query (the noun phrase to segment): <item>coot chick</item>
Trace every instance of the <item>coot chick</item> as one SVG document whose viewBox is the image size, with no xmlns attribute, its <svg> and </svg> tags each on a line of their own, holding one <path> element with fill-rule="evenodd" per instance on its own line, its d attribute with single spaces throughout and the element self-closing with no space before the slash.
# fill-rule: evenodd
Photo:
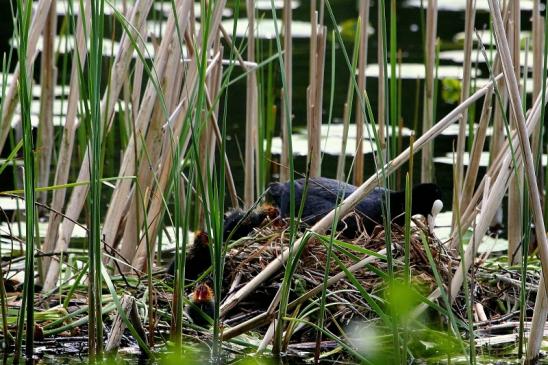
<svg viewBox="0 0 548 365">
<path fill-rule="evenodd" d="M 263 204 L 255 210 L 248 212 L 238 208 L 230 211 L 225 214 L 224 223 L 224 239 L 225 241 L 229 239 L 234 240 L 248 236 L 256 227 L 260 227 L 267 218 L 273 220 L 279 216 L 279 210 L 275 207 L 269 204 Z"/>
<path fill-rule="evenodd" d="M 240 209 L 235 209 L 230 211 L 225 214 L 223 231 L 223 239 L 225 242 L 229 239 L 236 240 L 242 237 L 249 235 L 255 227 L 259 227 L 267 218 L 274 219 L 280 215 L 278 209 L 269 204 L 265 204 L 250 212 L 246 212 Z M 211 266 L 211 258 L 209 248 L 209 239 L 208 234 L 200 230 L 195 233 L 194 240 L 187 253 L 185 267 L 185 276 L 187 280 L 194 281 Z M 175 259 L 173 259 L 168 268 L 168 273 L 173 275 L 175 271 Z"/>
<path fill-rule="evenodd" d="M 211 266 L 211 258 L 209 250 L 209 238 L 206 232 L 198 230 L 195 234 L 193 242 L 186 255 L 185 266 L 185 276 L 186 280 L 194 281 L 199 277 Z M 176 259 L 173 259 L 170 264 L 168 270 L 168 274 L 174 275 Z"/>
<path fill-rule="evenodd" d="M 359 221 L 354 217 L 346 217 L 338 227 L 346 237 L 352 238 L 358 235 L 360 226 L 364 227 L 370 235 L 377 224 L 383 224 L 382 205 L 387 193 L 390 194 L 390 216 L 393 222 L 399 225 L 404 225 L 405 199 L 405 191 L 392 191 L 378 186 L 358 204 L 355 209 L 359 216 Z M 335 208 L 336 204 L 353 193 L 358 187 L 333 179 L 321 177 L 308 179 L 307 193 L 304 203 L 301 220 L 310 225 L 314 224 L 330 211 Z M 420 214 L 426 217 L 437 214 L 441 200 L 441 191 L 436 184 L 419 184 L 414 187 L 412 193 L 412 204 L 411 211 L 412 215 Z M 289 217 L 290 183 L 271 183 L 267 192 L 267 199 L 279 208 L 282 217 Z M 295 193 L 295 215 L 299 210 L 299 206 L 302 200 L 305 186 L 305 179 L 298 179 L 294 181 Z M 439 201 L 433 211 L 434 203 Z"/>
<path fill-rule="evenodd" d="M 195 324 L 202 327 L 209 327 L 210 323 L 204 316 L 206 313 L 209 317 L 213 317 L 215 311 L 214 302 L 214 295 L 212 290 L 205 282 L 197 285 L 194 291 L 189 296 L 190 303 L 187 307 L 186 312 L 188 316 L 192 321 Z"/>
</svg>

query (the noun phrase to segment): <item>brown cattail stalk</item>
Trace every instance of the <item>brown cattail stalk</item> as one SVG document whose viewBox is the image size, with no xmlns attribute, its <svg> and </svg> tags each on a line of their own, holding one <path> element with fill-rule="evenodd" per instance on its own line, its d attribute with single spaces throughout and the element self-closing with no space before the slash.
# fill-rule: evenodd
<svg viewBox="0 0 548 365">
<path fill-rule="evenodd" d="M 284 5 L 283 20 L 284 26 L 283 30 L 284 44 L 284 56 L 285 78 L 285 89 L 282 90 L 282 107 L 281 120 L 282 142 L 282 150 L 280 162 L 280 181 L 286 182 L 289 178 L 289 158 L 294 158 L 289 155 L 288 145 L 290 137 L 290 131 L 287 127 L 291 125 L 292 115 L 292 97 L 293 93 L 292 70 L 292 51 L 293 47 L 292 42 L 292 0 L 284 0 Z"/>
<path fill-rule="evenodd" d="M 90 17 L 78 16 L 75 40 L 76 46 L 74 53 L 71 72 L 67 105 L 67 109 L 65 121 L 54 180 L 54 185 L 63 185 L 67 183 L 70 170 L 72 154 L 74 145 L 75 134 L 78 123 L 76 118 L 80 91 L 78 67 L 78 59 L 84 64 L 87 56 L 87 45 L 84 33 L 84 20 L 86 29 L 89 29 Z M 45 253 L 53 252 L 58 236 L 58 231 L 63 217 L 55 212 L 61 212 L 65 203 L 66 189 L 57 189 L 53 191 L 51 204 L 52 212 L 49 217 L 45 240 L 42 249 Z M 42 259 L 43 276 L 45 276 L 49 268 L 51 257 L 46 255 Z M 87 14 L 90 8 L 90 0 L 85 1 L 85 12 L 80 9 L 79 14 Z"/>
<path fill-rule="evenodd" d="M 46 25 L 44 29 L 43 44 L 43 50 L 41 60 L 41 78 L 40 119 L 38 131 L 38 138 L 37 149 L 39 157 L 39 161 L 38 186 L 49 186 L 49 181 L 50 167 L 54 141 L 53 134 L 53 102 L 55 98 L 55 88 L 57 75 L 57 71 L 55 63 L 55 49 L 54 49 L 57 26 L 56 0 L 52 0 L 52 3 L 50 7 Z M 47 199 L 47 192 L 43 192 L 38 195 L 38 201 L 45 204 Z"/>
<path fill-rule="evenodd" d="M 244 207 L 248 209 L 252 206 L 255 199 L 255 156 L 257 140 L 258 110 L 258 94 L 257 77 L 255 71 L 251 71 L 247 76 L 246 111 L 246 138 L 245 151 L 244 192 Z M 246 3 L 249 28 L 248 29 L 247 59 L 251 62 L 255 62 L 255 4 L 254 0 L 247 0 Z"/>
<path fill-rule="evenodd" d="M 510 264 L 517 264 L 521 261 L 520 246 L 522 242 L 523 222 L 523 197 L 524 175 L 523 164 L 519 164 L 515 167 L 516 173 L 511 177 L 508 195 L 508 258 Z M 520 18 L 521 14 L 520 7 L 520 0 L 513 0 L 509 5 L 510 16 L 511 20 L 507 31 L 508 41 L 513 63 L 513 70 L 519 86 L 520 72 Z M 510 119 L 511 129 L 516 129 L 516 118 L 513 114 L 509 114 Z"/>
<path fill-rule="evenodd" d="M 428 0 L 425 49 L 425 80 L 423 118 L 423 131 L 429 130 L 433 124 L 433 111 L 434 99 L 433 101 L 434 81 L 435 53 L 437 30 L 437 17 L 438 13 L 437 6 L 437 0 Z M 433 178 L 433 146 L 428 144 L 422 152 L 421 159 L 421 182 L 431 182 Z"/>
<path fill-rule="evenodd" d="M 366 88 L 366 75 L 368 44 L 368 36 L 369 16 L 370 0 L 361 0 L 359 9 L 360 25 L 360 41 L 357 82 L 358 86 L 358 92 L 361 98 Z M 363 182 L 364 174 L 364 154 L 363 145 L 364 133 L 363 129 L 366 118 L 361 109 L 360 103 L 357 103 L 355 111 L 356 115 L 356 148 L 355 163 L 353 177 L 353 183 L 357 186 Z"/>
</svg>

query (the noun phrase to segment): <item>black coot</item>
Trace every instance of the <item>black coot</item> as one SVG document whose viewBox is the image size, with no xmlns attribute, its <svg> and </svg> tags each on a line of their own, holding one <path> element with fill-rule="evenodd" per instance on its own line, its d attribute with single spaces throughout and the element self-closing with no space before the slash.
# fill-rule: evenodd
<svg viewBox="0 0 548 365">
<path fill-rule="evenodd" d="M 376 225 L 383 224 L 382 205 L 386 194 L 390 193 L 390 215 L 393 222 L 399 225 L 404 225 L 405 199 L 405 191 L 392 191 L 378 186 L 356 206 L 355 211 L 360 216 L 359 220 L 354 217 L 346 217 L 340 224 L 338 228 L 346 237 L 357 237 L 361 224 L 370 235 Z M 309 179 L 301 220 L 310 225 L 314 224 L 335 207 L 338 201 L 342 201 L 341 197 L 346 198 L 355 191 L 358 187 L 333 179 L 321 177 Z M 431 213 L 435 200 L 441 200 L 441 191 L 436 184 L 420 184 L 413 187 L 412 198 L 412 215 L 420 214 L 426 217 Z M 278 207 L 282 217 L 289 217 L 290 182 L 270 184 L 266 198 Z M 298 214 L 305 186 L 305 179 L 298 179 L 294 181 L 295 191 L 295 214 Z"/>
</svg>

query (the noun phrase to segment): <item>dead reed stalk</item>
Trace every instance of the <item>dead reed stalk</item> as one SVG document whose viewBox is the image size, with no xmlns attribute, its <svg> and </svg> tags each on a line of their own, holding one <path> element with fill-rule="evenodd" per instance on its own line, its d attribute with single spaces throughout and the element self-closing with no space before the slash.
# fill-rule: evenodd
<svg viewBox="0 0 548 365">
<path fill-rule="evenodd" d="M 56 0 L 52 0 L 49 11 L 46 24 L 44 28 L 43 43 L 43 48 L 41 60 L 41 79 L 40 84 L 41 88 L 40 107 L 40 121 L 38 131 L 37 151 L 39 158 L 38 186 L 44 187 L 49 185 L 50 168 L 53 149 L 54 145 L 53 110 L 53 104 L 55 97 L 55 88 L 57 76 L 57 71 L 55 63 L 55 41 L 57 26 Z M 40 203 L 46 204 L 47 199 L 47 192 L 39 193 L 37 199 Z"/>
<path fill-rule="evenodd" d="M 308 160 L 310 168 L 310 177 L 317 177 L 321 175 L 321 120 L 322 100 L 323 78 L 323 63 L 325 55 L 325 36 L 321 35 L 326 33 L 322 26 L 319 22 L 317 10 L 311 13 L 310 63 L 309 84 L 307 91 L 307 102 L 308 100 L 307 115 L 308 145 Z M 311 8 L 315 8 L 315 1 L 313 1 L 314 6 Z"/>
<path fill-rule="evenodd" d="M 49 14 L 49 10 L 52 5 L 52 0 L 39 0 L 33 13 L 34 15 L 29 29 L 26 58 L 27 62 L 26 66 L 28 75 L 32 75 L 32 66 L 37 56 L 37 46 L 39 38 L 43 33 Z M 16 108 L 18 99 L 18 86 L 17 81 L 19 77 L 19 68 L 22 66 L 18 63 L 12 75 L 12 81 L 7 90 L 4 100 L 2 100 L 3 106 L 3 113 L 0 125 L 0 151 L 3 149 L 10 130 L 10 124 Z"/>
<path fill-rule="evenodd" d="M 78 62 L 85 63 L 87 56 L 87 42 L 85 38 L 84 27 L 89 30 L 90 22 L 90 17 L 86 17 L 90 9 L 90 0 L 86 0 L 84 12 L 80 8 L 78 19 L 76 25 L 75 48 L 72 63 L 67 104 L 67 109 L 54 180 L 54 185 L 61 186 L 67 183 L 69 175 L 74 144 L 75 142 L 75 133 L 79 122 L 76 117 L 77 115 L 78 101 L 80 97 L 80 84 L 78 68 Z M 60 225 L 63 217 L 55 212 L 61 212 L 65 204 L 66 188 L 61 188 L 53 191 L 51 203 L 52 212 L 49 217 L 45 240 L 42 248 L 45 253 L 53 252 L 59 233 Z M 42 268 L 44 277 L 46 276 L 51 258 L 47 255 L 42 258 Z"/>
<path fill-rule="evenodd" d="M 520 163 L 515 169 L 515 173 L 510 179 L 510 183 L 508 193 L 508 258 L 510 264 L 517 264 L 522 261 L 519 252 L 522 240 L 523 224 L 523 197 L 524 175 L 523 164 Z M 510 20 L 507 31 L 508 41 L 513 63 L 513 69 L 516 80 L 519 86 L 520 72 L 520 53 L 521 49 L 520 38 L 520 19 L 521 13 L 520 4 L 520 0 L 515 0 L 509 4 Z M 516 118 L 514 114 L 510 114 L 510 125 L 512 129 L 516 129 Z"/>
<path fill-rule="evenodd" d="M 437 5 L 437 0 L 429 0 L 428 3 L 426 25 L 425 58 L 425 84 L 424 93 L 423 116 L 423 131 L 429 131 L 433 124 L 434 100 L 434 82 L 435 54 L 437 31 L 437 16 L 438 12 Z M 421 157 L 421 182 L 431 182 L 433 177 L 433 149 L 432 145 L 427 145 L 422 152 Z"/>
<path fill-rule="evenodd" d="M 473 39 L 476 8 L 475 10 L 475 0 L 467 0 L 465 12 L 465 32 L 464 49 L 463 76 L 461 94 L 460 100 L 465 100 L 468 96 L 470 92 L 472 64 L 472 60 L 471 56 L 473 45 Z M 464 190 L 463 182 L 464 170 L 464 153 L 465 153 L 468 119 L 468 110 L 463 112 L 459 125 L 457 143 L 455 166 L 455 176 L 453 190 L 453 202 L 461 202 Z M 457 220 L 455 216 L 452 216 L 452 226 L 454 231 Z M 452 211 L 457 211 L 454 206 Z"/>
<path fill-rule="evenodd" d="M 370 0 L 362 0 L 359 5 L 360 35 L 359 56 L 357 73 L 358 94 L 363 94 L 366 87 L 366 74 L 368 47 L 368 32 L 369 22 Z M 360 104 L 356 102 L 356 110 L 355 108 L 356 117 L 355 121 L 356 127 L 356 150 L 353 175 L 353 184 L 357 186 L 363 182 L 364 176 L 364 157 L 363 144 L 364 134 L 363 130 L 366 119 L 362 112 Z"/>
<path fill-rule="evenodd" d="M 255 155 L 257 148 L 258 110 L 258 93 L 257 76 L 255 71 L 251 71 L 247 77 L 246 100 L 246 131 L 245 135 L 246 141 L 245 147 L 244 194 L 244 206 L 247 210 L 252 206 L 255 200 L 255 186 L 256 166 Z M 255 62 L 255 4 L 254 0 L 247 0 L 246 2 L 248 21 L 249 26 L 247 36 L 247 60 L 251 62 Z"/>
<path fill-rule="evenodd" d="M 293 56 L 292 27 L 292 0 L 284 0 L 283 23 L 284 57 L 285 88 L 281 90 L 282 95 L 281 110 L 281 118 L 282 148 L 280 162 L 280 181 L 284 182 L 289 180 L 289 159 L 294 157 L 289 155 L 288 144 L 291 139 L 289 126 L 291 125 L 293 109 L 292 107 L 293 87 L 292 62 Z"/>
</svg>

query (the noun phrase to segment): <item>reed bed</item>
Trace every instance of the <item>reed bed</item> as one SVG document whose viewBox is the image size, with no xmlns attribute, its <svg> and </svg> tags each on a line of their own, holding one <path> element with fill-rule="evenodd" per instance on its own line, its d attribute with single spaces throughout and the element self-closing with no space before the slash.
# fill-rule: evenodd
<svg viewBox="0 0 548 365">
<path fill-rule="evenodd" d="M 421 2 L 419 25 L 424 82 L 417 81 L 415 128 L 422 116 L 422 130 L 404 136 L 404 82 L 406 64 L 398 1 L 358 2 L 350 36 L 343 36 L 333 0 L 311 1 L 308 20 L 307 73 L 295 67 L 302 56 L 293 2 L 245 1 L 82 1 L 17 1 L 13 10 L 14 30 L 10 53 L 3 55 L 0 115 L 1 174 L 14 182 L 0 196 L 14 201 L 15 208 L 0 204 L 2 272 L 0 287 L 1 338 L 4 353 L 31 359 L 43 343 L 57 356 L 67 355 L 86 342 L 84 352 L 98 361 L 128 342 L 153 361 L 209 358 L 218 363 L 255 354 L 293 357 L 314 362 L 406 363 L 420 360 L 474 363 L 495 357 L 534 362 L 541 354 L 548 310 L 548 240 L 546 236 L 546 170 L 541 161 L 546 149 L 545 115 L 548 43 L 548 23 L 539 0 L 532 1 L 531 24 L 523 21 L 523 2 L 488 0 L 488 24 L 478 24 L 478 1 L 466 1 L 462 69 L 458 103 L 449 111 L 440 96 L 444 52 L 448 46 L 440 37 L 441 0 Z M 336 229 L 341 217 L 354 214 L 354 207 L 377 186 L 389 188 L 436 180 L 433 156 L 443 132 L 457 122 L 458 132 L 453 150 L 451 223 L 449 238 L 443 241 L 422 220 L 411 217 L 411 195 L 407 194 L 405 227 L 392 226 L 390 216 L 370 235 L 363 231 L 356 239 L 345 239 Z M 267 222 L 236 242 L 224 242 L 224 213 L 230 207 L 251 210 L 261 204 L 269 181 L 321 176 L 353 181 L 358 189 L 310 228 L 300 222 L 302 208 L 291 186 L 288 217 Z M 214 290 L 213 316 L 206 329 L 189 322 L 185 313 L 194 284 L 185 279 L 186 254 L 192 243 L 188 232 L 198 229 L 208 232 L 211 267 L 204 277 Z M 478 250 L 507 195 L 507 247 L 502 253 Z M 325 152 L 332 143 L 322 127 L 333 128 L 339 114 L 343 126 L 336 169 L 328 165 Z M 306 125 L 306 162 L 297 158 L 296 124 Z M 232 129 L 242 130 L 244 147 L 233 141 Z M 174 260 L 174 275 L 164 273 L 167 257 Z M 483 152 L 489 153 L 489 165 L 483 171 L 479 163 Z M 273 152 L 275 135 L 282 137 L 280 153 Z M 294 81 L 307 78 L 305 95 L 297 95 L 302 86 Z M 369 23 L 375 28 L 376 42 L 369 42 Z M 241 121 L 231 113 L 238 108 L 246 111 Z M 368 72 L 376 61 L 378 74 L 371 78 Z M 527 94 L 531 74 L 533 93 Z"/>
</svg>

